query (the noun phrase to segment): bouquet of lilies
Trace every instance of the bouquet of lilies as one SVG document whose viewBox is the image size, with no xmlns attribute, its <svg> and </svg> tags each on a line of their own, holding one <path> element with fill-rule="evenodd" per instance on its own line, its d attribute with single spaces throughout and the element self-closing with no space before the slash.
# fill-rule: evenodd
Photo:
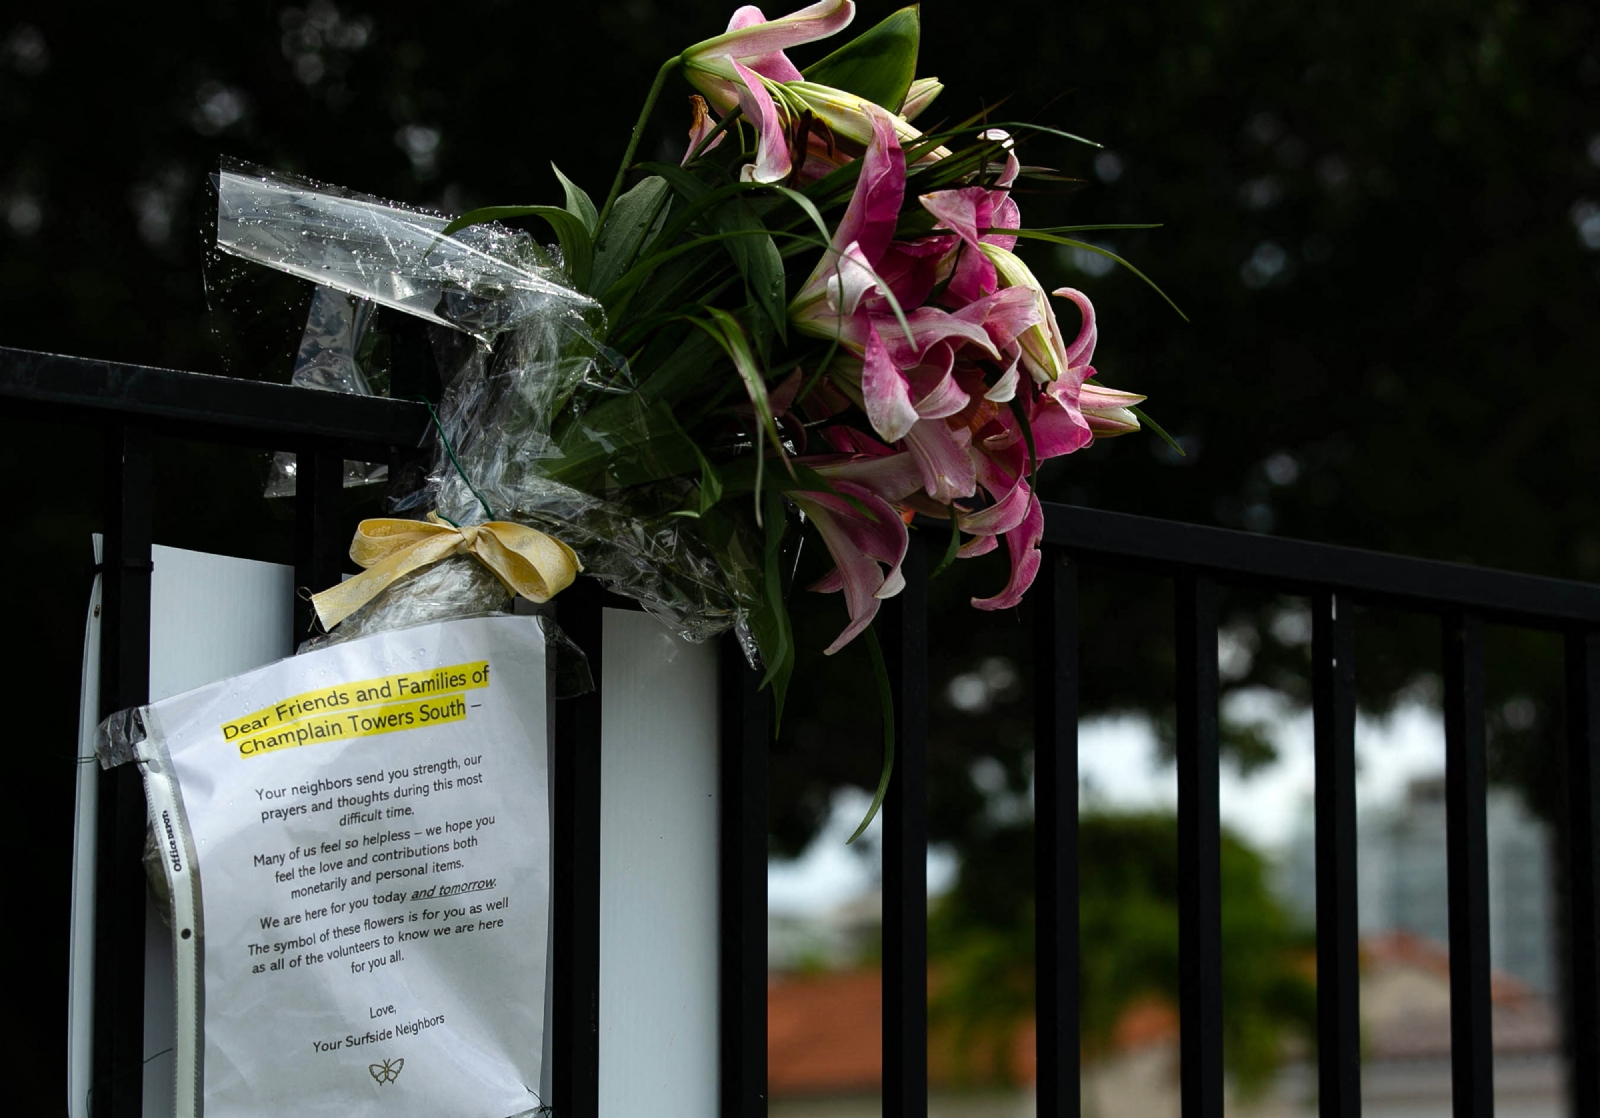
<svg viewBox="0 0 1600 1118">
<path fill-rule="evenodd" d="M 695 445 L 696 485 L 680 514 L 698 520 L 744 513 L 774 554 L 790 508 L 817 531 L 836 565 L 812 590 L 843 593 L 850 621 L 826 651 L 832 654 L 869 628 L 881 601 L 898 593 L 913 514 L 950 523 L 950 559 L 982 555 L 1004 544 L 1010 558 L 1010 580 L 973 606 L 993 611 L 1016 606 L 1038 571 L 1044 516 L 1029 479 L 1040 462 L 1139 427 L 1141 396 L 1102 385 L 1092 364 L 1097 332 L 1090 298 L 1072 287 L 1047 292 L 1016 252 L 1020 237 L 1098 249 L 1062 235 L 1077 229 L 1025 230 L 1012 191 L 1023 169 L 1011 132 L 974 120 L 924 134 L 914 125 L 943 88 L 936 78 L 917 78 L 918 9 L 903 9 L 802 72 L 784 52 L 844 30 L 855 15 L 851 0 L 823 1 L 771 21 L 753 6 L 735 12 L 725 33 L 690 46 L 661 67 L 611 192 L 600 207 L 565 177 L 566 207 L 493 207 L 458 218 L 451 229 L 532 214 L 551 221 L 567 277 L 605 309 L 605 345 L 628 362 L 639 392 L 673 409 L 676 430 Z M 689 148 L 680 166 L 631 162 L 641 130 L 674 73 L 692 85 Z M 776 565 L 768 563 L 750 620 L 770 679 L 780 690 L 794 655 Z M 1075 330 L 1059 324 L 1052 295 L 1073 309 Z M 649 176 L 622 193 L 629 171 Z"/>
</svg>

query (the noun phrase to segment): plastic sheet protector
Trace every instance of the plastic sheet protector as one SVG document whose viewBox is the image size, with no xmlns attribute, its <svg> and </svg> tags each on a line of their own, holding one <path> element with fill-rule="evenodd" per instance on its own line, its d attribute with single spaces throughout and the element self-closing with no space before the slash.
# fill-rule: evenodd
<svg viewBox="0 0 1600 1118">
<path fill-rule="evenodd" d="M 182 1033 L 190 1013 L 201 1058 L 192 1089 L 179 1082 L 179 1109 L 218 1118 L 264 1115 L 507 1118 L 539 1107 L 549 887 L 545 636 L 528 618 L 492 617 L 445 622 L 371 636 L 285 660 L 145 708 L 145 741 L 138 745 L 156 839 L 172 891 Z M 186 977 L 204 981 L 186 998 Z"/>
</svg>

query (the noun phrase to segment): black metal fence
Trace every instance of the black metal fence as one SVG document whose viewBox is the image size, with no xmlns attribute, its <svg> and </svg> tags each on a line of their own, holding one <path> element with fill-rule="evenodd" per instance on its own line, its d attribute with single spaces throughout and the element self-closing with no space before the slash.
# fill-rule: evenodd
<svg viewBox="0 0 1600 1118">
<path fill-rule="evenodd" d="M 1600 587 L 1061 506 L 1046 506 L 1045 562 L 1034 590 L 1038 1114 L 1077 1118 L 1079 1101 L 1077 806 L 1078 586 L 1080 564 L 1104 562 L 1150 570 L 1176 581 L 1182 1115 L 1221 1118 L 1224 1106 L 1219 787 L 1218 586 L 1240 582 L 1311 599 L 1316 795 L 1318 1090 L 1323 1118 L 1352 1118 L 1360 1113 L 1353 605 L 1372 601 L 1438 616 L 1444 657 L 1452 1068 L 1456 1118 L 1487 1118 L 1493 1112 L 1482 625 L 1487 621 L 1561 632 L 1566 640 L 1568 822 L 1566 976 L 1570 1114 L 1600 1115 Z M 154 438 L 164 436 L 296 452 L 298 460 L 296 585 L 323 586 L 337 580 L 351 526 L 341 522 L 339 500 L 344 459 L 403 463 L 422 442 L 430 420 L 421 405 L 0 348 L 0 395 L 9 411 L 81 423 L 102 433 L 108 468 L 101 700 L 105 713 L 148 700 Z M 927 1112 L 927 556 L 915 533 L 903 592 L 884 613 L 897 711 L 897 774 L 884 808 L 883 1112 L 895 1118 Z M 723 1118 L 766 1113 L 766 710 L 754 678 L 729 641 L 722 671 L 721 1088 Z M 562 1118 L 595 1118 L 598 1102 L 600 699 L 596 693 L 554 704 L 554 1102 Z M 93 1111 L 97 1118 L 136 1116 L 142 1106 L 145 807 L 137 774 L 125 768 L 102 774 L 97 885 Z M 583 580 L 558 600 L 560 622 L 600 671 L 603 591 Z"/>
</svg>

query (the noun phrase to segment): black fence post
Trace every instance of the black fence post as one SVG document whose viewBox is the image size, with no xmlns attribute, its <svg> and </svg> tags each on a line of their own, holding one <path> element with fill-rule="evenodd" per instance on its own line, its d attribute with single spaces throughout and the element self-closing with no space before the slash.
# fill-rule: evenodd
<svg viewBox="0 0 1600 1118">
<path fill-rule="evenodd" d="M 1482 623 L 1475 614 L 1457 610 L 1443 617 L 1444 717 L 1446 736 L 1446 784 L 1452 1092 L 1454 1118 L 1491 1118 L 1493 1111 L 1493 1062 L 1491 1024 L 1486 793 L 1487 789 Z"/>
<path fill-rule="evenodd" d="M 600 849 L 601 771 L 601 692 L 603 676 L 603 593 L 593 579 L 581 578 L 556 599 L 556 616 L 566 635 L 585 653 L 596 690 L 555 702 L 552 780 L 552 827 L 553 1015 L 551 1101 L 559 1118 L 597 1118 L 599 1085 Z"/>
<path fill-rule="evenodd" d="M 927 658 L 927 553 L 919 533 L 913 532 L 902 568 L 907 585 L 886 607 L 887 658 L 895 705 L 895 770 L 883 808 L 882 890 L 883 912 L 883 1112 L 886 1118 L 925 1118 L 927 1107 L 927 882 L 926 742 L 928 697 Z"/>
<path fill-rule="evenodd" d="M 1360 1118 L 1359 930 L 1357 906 L 1357 871 L 1354 631 L 1352 604 L 1348 595 L 1325 590 L 1313 595 L 1313 694 L 1315 745 L 1315 850 L 1319 1115 L 1323 1118 Z"/>
<path fill-rule="evenodd" d="M 720 649 L 720 832 L 719 836 L 720 948 L 719 980 L 720 1112 L 723 1118 L 760 1118 L 767 1113 L 767 853 L 768 846 L 767 753 L 772 737 L 767 692 L 760 689 L 760 675 L 749 667 L 737 639 L 723 638 Z"/>
<path fill-rule="evenodd" d="M 1077 568 L 1070 556 L 1049 550 L 1033 591 L 1035 736 L 1034 771 L 1037 1113 L 1043 1118 L 1078 1118 L 1081 1104 L 1079 990 L 1078 811 L 1078 747 L 1079 652 Z"/>
<path fill-rule="evenodd" d="M 342 534 L 341 506 L 344 466 L 342 455 L 303 445 L 296 453 L 295 521 L 296 525 L 295 580 L 297 590 L 315 594 L 338 583 L 349 542 Z M 293 643 L 297 645 L 311 635 L 314 619 L 311 604 L 304 593 L 296 593 Z"/>
<path fill-rule="evenodd" d="M 93 1118 L 139 1118 L 143 1105 L 145 877 L 142 856 L 146 827 L 146 807 L 139 773 L 133 765 L 101 773 L 98 807 L 93 1075 L 89 1098 Z M 118 424 L 106 437 L 107 515 L 104 558 L 100 712 L 102 716 L 148 702 L 152 564 L 153 440 L 149 427 L 138 424 Z"/>
<path fill-rule="evenodd" d="M 1181 1103 L 1183 1118 L 1224 1118 L 1222 1026 L 1219 765 L 1218 589 L 1213 578 L 1186 571 L 1178 576 L 1176 601 L 1177 735 Z"/>
<path fill-rule="evenodd" d="M 1570 629 L 1566 636 L 1566 666 L 1568 890 L 1568 1037 L 1569 1115 L 1600 1115 L 1600 629 Z"/>
</svg>

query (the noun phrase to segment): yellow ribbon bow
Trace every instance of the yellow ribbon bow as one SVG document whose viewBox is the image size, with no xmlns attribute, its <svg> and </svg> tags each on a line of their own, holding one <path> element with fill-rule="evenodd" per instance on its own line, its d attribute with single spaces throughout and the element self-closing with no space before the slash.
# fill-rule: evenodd
<svg viewBox="0 0 1600 1118">
<path fill-rule="evenodd" d="M 369 519 L 360 523 L 349 554 L 364 569 L 362 573 L 312 596 L 311 602 L 325 629 L 330 630 L 398 579 L 452 555 L 475 555 L 514 593 L 535 602 L 544 603 L 571 584 L 582 567 L 573 549 L 551 536 L 519 524 L 497 521 L 462 527 L 451 525 L 430 511 L 427 522 L 388 518 Z"/>
</svg>

